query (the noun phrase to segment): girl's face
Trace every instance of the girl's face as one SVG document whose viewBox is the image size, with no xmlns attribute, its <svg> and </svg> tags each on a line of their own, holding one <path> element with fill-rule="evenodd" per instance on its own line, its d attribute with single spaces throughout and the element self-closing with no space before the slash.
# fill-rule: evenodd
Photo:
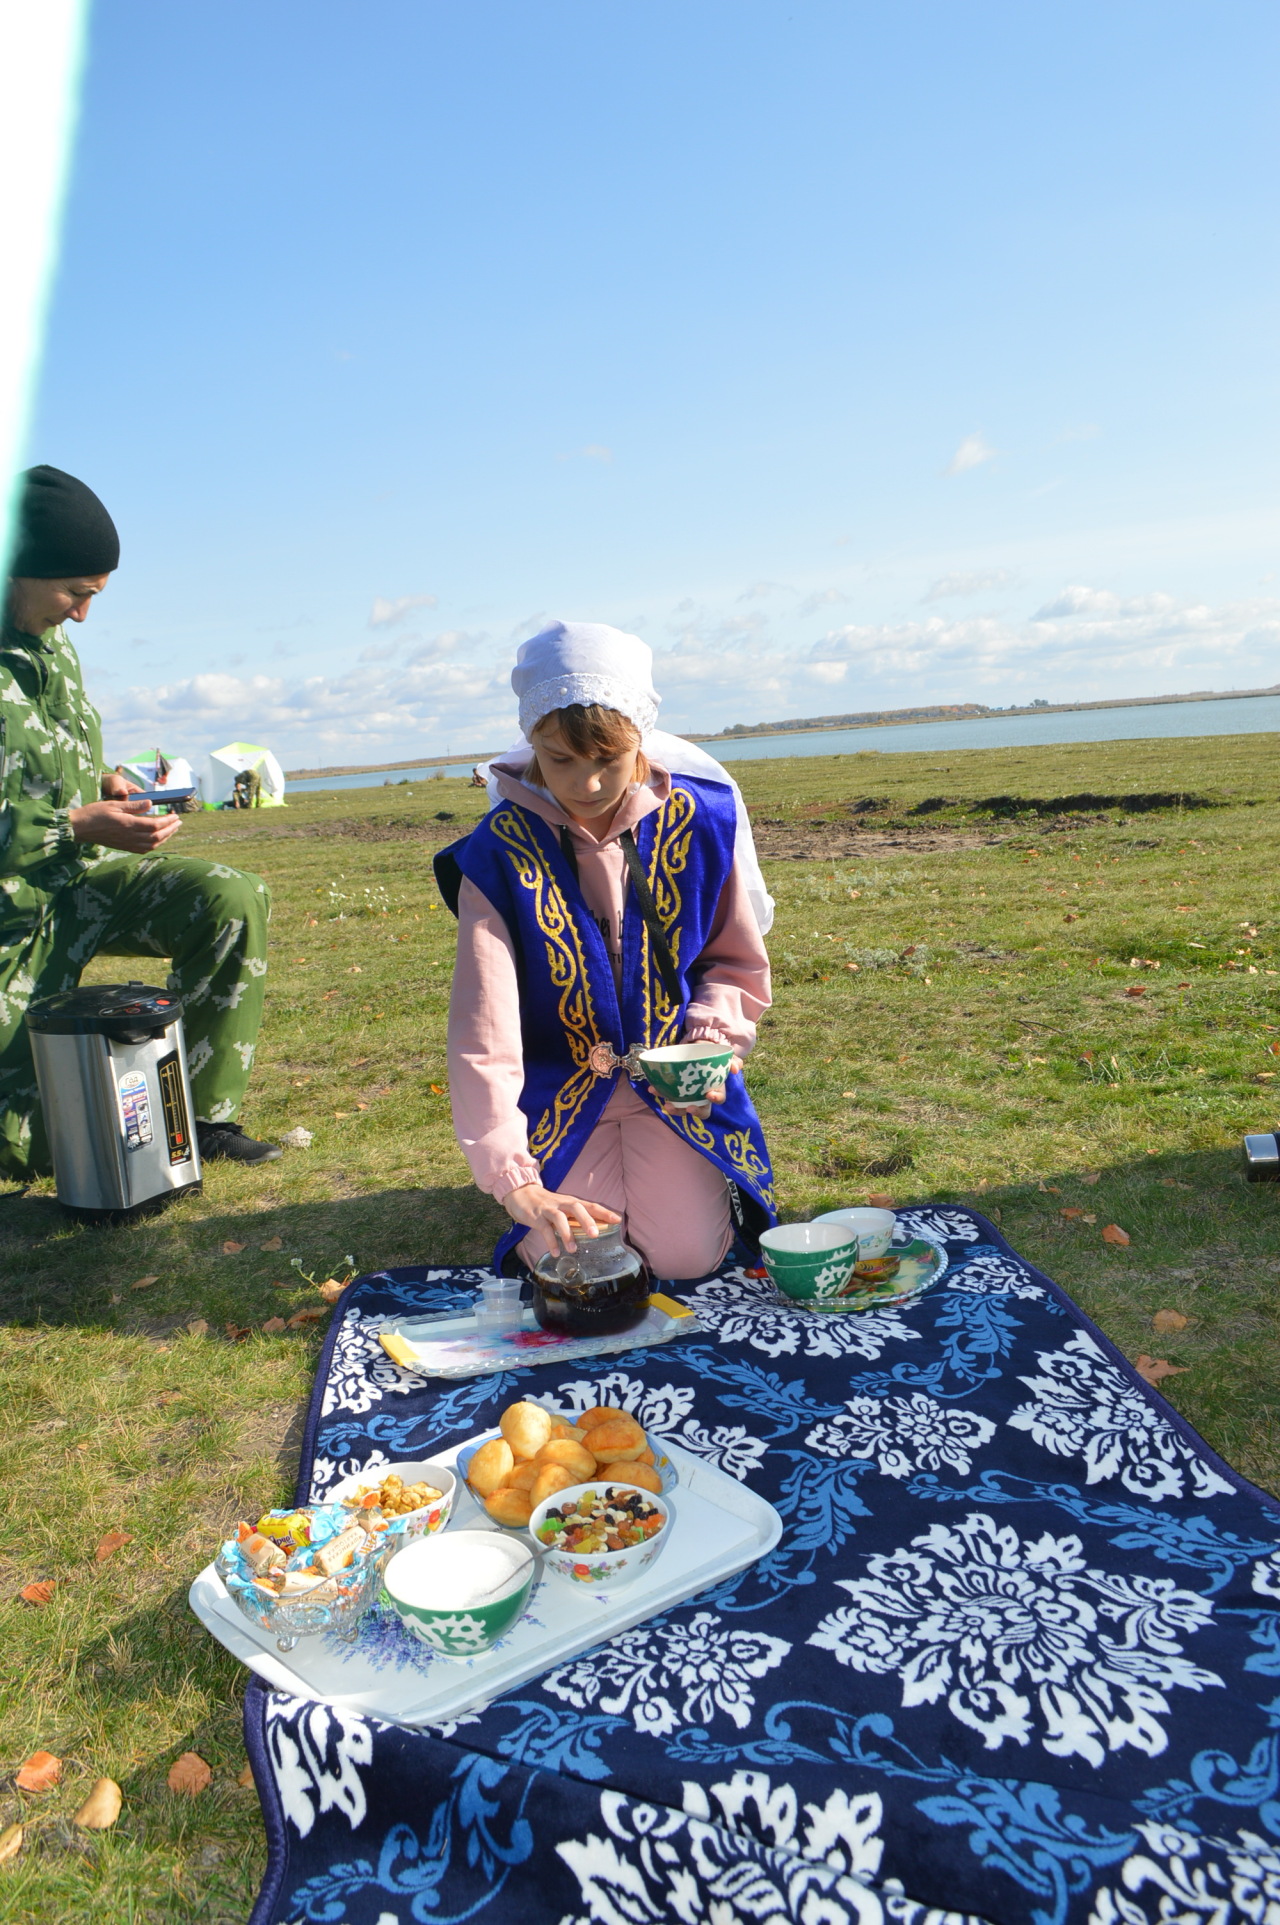
<svg viewBox="0 0 1280 1925">
<path fill-rule="evenodd" d="M 557 723 L 551 717 L 533 730 L 532 742 L 547 789 L 566 814 L 599 837 L 604 834 L 634 781 L 639 736 L 634 745 L 611 757 L 588 757 L 577 754 L 564 739 Z"/>
</svg>

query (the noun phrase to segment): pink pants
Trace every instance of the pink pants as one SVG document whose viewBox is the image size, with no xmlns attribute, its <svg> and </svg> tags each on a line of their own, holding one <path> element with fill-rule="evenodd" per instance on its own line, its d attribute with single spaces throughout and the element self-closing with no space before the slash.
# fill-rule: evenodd
<svg viewBox="0 0 1280 1925">
<path fill-rule="evenodd" d="M 726 1178 L 709 1160 L 679 1138 L 648 1107 L 625 1080 L 621 1080 L 581 1154 L 559 1187 L 560 1192 L 602 1205 L 623 1215 L 623 1235 L 645 1258 L 655 1278 L 675 1281 L 703 1276 L 720 1266 L 732 1242 L 733 1226 Z M 520 1245 L 520 1256 L 530 1266 L 550 1248 L 541 1232 L 532 1230 Z"/>
</svg>

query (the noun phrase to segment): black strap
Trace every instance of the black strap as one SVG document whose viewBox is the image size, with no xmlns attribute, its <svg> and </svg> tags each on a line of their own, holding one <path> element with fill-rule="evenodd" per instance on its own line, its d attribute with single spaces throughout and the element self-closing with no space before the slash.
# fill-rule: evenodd
<svg viewBox="0 0 1280 1925">
<path fill-rule="evenodd" d="M 642 862 L 632 832 L 624 829 L 620 834 L 619 839 L 643 919 L 648 929 L 658 970 L 673 1006 L 678 1009 L 682 1000 L 682 986 L 672 953 L 659 919 Z"/>
<path fill-rule="evenodd" d="M 559 831 L 559 837 L 561 850 L 573 876 L 575 882 L 580 882 L 578 861 L 570 829 L 567 825 L 561 824 Z"/>
</svg>

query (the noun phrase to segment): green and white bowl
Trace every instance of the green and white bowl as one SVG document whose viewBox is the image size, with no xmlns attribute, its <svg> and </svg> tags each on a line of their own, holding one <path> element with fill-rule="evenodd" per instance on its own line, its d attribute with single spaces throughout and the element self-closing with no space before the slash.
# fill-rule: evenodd
<svg viewBox="0 0 1280 1925">
<path fill-rule="evenodd" d="M 536 1573 L 536 1561 L 530 1547 L 494 1530 L 455 1531 L 437 1537 L 418 1538 L 392 1557 L 383 1572 L 381 1606 L 394 1612 L 411 1634 L 441 1656 L 457 1659 L 474 1658 L 491 1648 L 518 1620 L 525 1610 Z"/>
<path fill-rule="evenodd" d="M 837 1296 L 848 1282 L 859 1254 L 857 1237 L 841 1224 L 814 1222 L 781 1225 L 764 1232 L 760 1239 L 763 1263 L 777 1290 L 796 1302 L 817 1302 Z"/>
<path fill-rule="evenodd" d="M 733 1050 L 714 1043 L 690 1042 L 660 1047 L 639 1053 L 638 1061 L 643 1074 L 660 1098 L 674 1106 L 691 1107 L 704 1103 L 712 1091 L 723 1089 L 733 1058 Z"/>
</svg>

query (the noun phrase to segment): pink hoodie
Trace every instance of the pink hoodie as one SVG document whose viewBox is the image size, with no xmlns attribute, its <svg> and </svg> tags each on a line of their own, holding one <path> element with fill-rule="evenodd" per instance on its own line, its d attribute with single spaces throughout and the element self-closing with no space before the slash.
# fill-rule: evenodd
<svg viewBox="0 0 1280 1925">
<path fill-rule="evenodd" d="M 541 1178 L 528 1146 L 526 1121 L 518 1102 L 524 1079 L 517 970 L 514 949 L 503 919 L 474 884 L 464 878 L 460 894 L 458 944 L 448 1026 L 448 1069 L 454 1128 L 477 1185 L 500 1202 L 511 1190 Z M 755 1042 L 756 1023 L 771 1001 L 768 956 L 736 863 L 723 891 L 709 939 L 701 954 L 702 974 L 687 1011 L 683 1039 L 724 1041 L 745 1057 Z M 622 917 L 628 906 L 627 871 L 618 838 L 670 795 L 670 777 L 664 769 L 652 768 L 649 783 L 630 792 L 601 841 L 572 821 L 548 795 L 524 783 L 511 765 L 494 765 L 502 796 L 535 814 L 555 828 L 568 827 L 577 857 L 581 891 L 603 934 L 618 982 L 621 974 Z"/>
</svg>

